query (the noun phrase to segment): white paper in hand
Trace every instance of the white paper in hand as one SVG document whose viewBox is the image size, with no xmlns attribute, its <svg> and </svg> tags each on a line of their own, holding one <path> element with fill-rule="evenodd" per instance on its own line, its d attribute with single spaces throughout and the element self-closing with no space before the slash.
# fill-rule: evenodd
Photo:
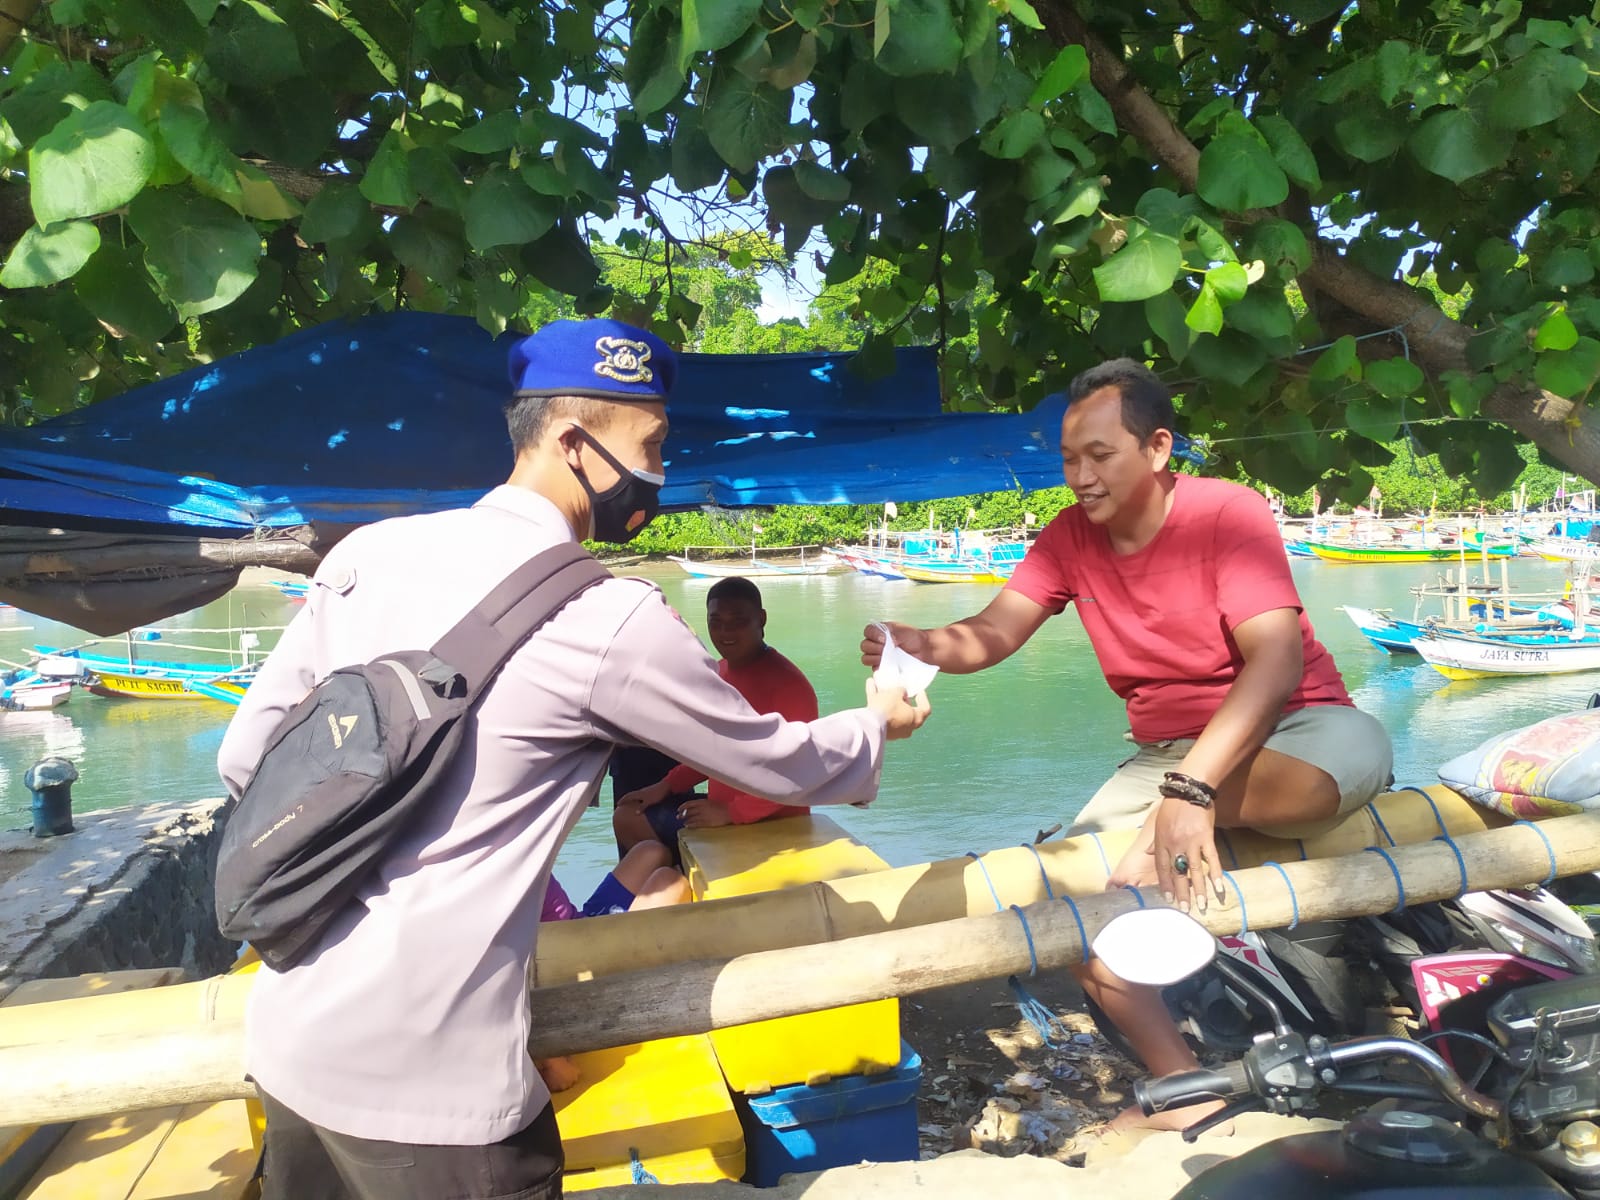
<svg viewBox="0 0 1600 1200">
<path fill-rule="evenodd" d="M 875 627 L 884 634 L 884 647 L 879 665 L 873 673 L 873 680 L 881 688 L 899 687 L 904 689 L 909 699 L 924 693 L 939 672 L 939 668 L 913 657 L 896 646 L 888 628 L 883 623 L 875 623 Z"/>
</svg>

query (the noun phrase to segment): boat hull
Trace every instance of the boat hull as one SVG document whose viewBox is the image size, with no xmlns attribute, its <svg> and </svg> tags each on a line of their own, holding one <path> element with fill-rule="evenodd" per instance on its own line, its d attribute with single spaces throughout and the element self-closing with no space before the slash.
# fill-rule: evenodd
<svg viewBox="0 0 1600 1200">
<path fill-rule="evenodd" d="M 1310 542 L 1307 547 L 1315 557 L 1324 561 L 1345 564 L 1391 563 L 1419 563 L 1454 560 L 1464 552 L 1461 547 L 1415 548 L 1398 548 L 1351 546 Z M 1517 552 L 1514 546 L 1490 546 L 1485 553 L 1497 557 L 1511 557 Z M 1469 548 L 1465 552 L 1470 556 L 1478 556 L 1485 551 Z"/>
<path fill-rule="evenodd" d="M 811 576 L 826 574 L 831 570 L 832 563 L 820 562 L 788 566 L 757 561 L 724 563 L 691 561 L 677 556 L 668 557 L 693 578 L 727 578 L 731 577 L 760 578 Z"/>
<path fill-rule="evenodd" d="M 1423 633 L 1422 627 L 1412 622 L 1403 621 L 1363 608 L 1347 605 L 1343 609 L 1361 633 L 1373 644 L 1387 653 L 1418 653 L 1413 641 Z"/>
<path fill-rule="evenodd" d="M 1600 670 L 1600 639 L 1577 642 L 1554 638 L 1535 641 L 1433 634 L 1416 640 L 1415 648 L 1425 661 L 1446 678 L 1457 680 L 1510 676 L 1530 676 L 1573 673 Z"/>
<path fill-rule="evenodd" d="M 93 681 L 86 685 L 90 692 L 103 697 L 171 701 L 191 701 L 205 699 L 202 695 L 185 685 L 190 681 L 166 675 L 122 674 L 109 671 L 97 671 Z"/>
<path fill-rule="evenodd" d="M 21 685 L 7 689 L 0 693 L 0 708 L 12 711 L 46 711 L 60 706 L 69 700 L 72 687 L 71 682 L 50 682 Z"/>
</svg>

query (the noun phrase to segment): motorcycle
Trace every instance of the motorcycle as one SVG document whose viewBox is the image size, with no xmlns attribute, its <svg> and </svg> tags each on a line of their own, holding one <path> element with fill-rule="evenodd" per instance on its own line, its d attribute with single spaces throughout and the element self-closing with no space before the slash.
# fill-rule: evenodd
<svg viewBox="0 0 1600 1200">
<path fill-rule="evenodd" d="M 1492 1052 L 1480 1079 L 1470 1083 L 1429 1045 L 1386 1036 L 1336 1041 L 1291 1027 L 1273 997 L 1244 976 L 1234 981 L 1271 1013 L 1272 1027 L 1238 1061 L 1219 1069 L 1191 1071 L 1137 1083 L 1134 1097 L 1147 1115 L 1219 1099 L 1225 1107 L 1184 1131 L 1185 1141 L 1245 1110 L 1260 1108 L 1283 1114 L 1308 1114 L 1330 1093 L 1382 1097 L 1380 1103 L 1348 1120 L 1341 1131 L 1298 1134 L 1278 1139 L 1207 1169 L 1176 1194 L 1173 1200 L 1219 1200 L 1253 1196 L 1294 1195 L 1300 1200 L 1437 1200 L 1493 1196 L 1497 1200 L 1600 1200 L 1600 977 L 1590 973 L 1505 989 L 1483 1013 L 1486 1035 L 1462 1030 L 1440 1035 L 1484 1042 Z M 1162 986 L 1219 961 L 1211 934 L 1171 909 L 1125 914 L 1108 924 L 1095 939 L 1094 951 L 1119 977 Z"/>
</svg>

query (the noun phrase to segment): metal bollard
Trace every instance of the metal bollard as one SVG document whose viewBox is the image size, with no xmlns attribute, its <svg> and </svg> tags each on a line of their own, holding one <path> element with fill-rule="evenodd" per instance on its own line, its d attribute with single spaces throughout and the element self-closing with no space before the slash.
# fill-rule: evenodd
<svg viewBox="0 0 1600 1200">
<path fill-rule="evenodd" d="M 72 761 L 52 756 L 40 760 L 24 774 L 24 784 L 32 793 L 33 836 L 40 838 L 64 835 L 74 831 L 71 810 L 71 786 L 80 777 Z"/>
</svg>

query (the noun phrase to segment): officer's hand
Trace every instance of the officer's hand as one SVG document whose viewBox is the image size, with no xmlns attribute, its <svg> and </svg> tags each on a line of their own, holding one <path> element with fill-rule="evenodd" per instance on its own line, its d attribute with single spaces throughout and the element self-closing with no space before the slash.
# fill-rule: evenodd
<svg viewBox="0 0 1600 1200">
<path fill-rule="evenodd" d="M 914 705 L 909 702 L 903 688 L 879 688 L 875 682 L 869 678 L 866 682 L 867 707 L 883 716 L 886 724 L 886 737 L 890 740 L 907 738 L 927 720 L 931 710 L 926 693 L 920 695 Z"/>
<path fill-rule="evenodd" d="M 897 647 L 914 657 L 922 658 L 927 648 L 927 638 L 925 632 L 918 628 L 896 622 L 882 622 L 887 627 Z M 861 644 L 861 661 L 867 666 L 874 669 L 880 664 L 885 639 L 883 629 L 879 624 L 872 624 L 865 627 Z"/>
<path fill-rule="evenodd" d="M 667 798 L 670 793 L 667 779 L 663 778 L 655 784 L 627 793 L 617 801 L 617 807 L 629 806 L 641 809 L 646 808 Z"/>
<path fill-rule="evenodd" d="M 732 824 L 731 814 L 723 804 L 708 799 L 688 800 L 678 808 L 678 815 L 685 827 L 693 829 L 717 827 Z"/>
</svg>

